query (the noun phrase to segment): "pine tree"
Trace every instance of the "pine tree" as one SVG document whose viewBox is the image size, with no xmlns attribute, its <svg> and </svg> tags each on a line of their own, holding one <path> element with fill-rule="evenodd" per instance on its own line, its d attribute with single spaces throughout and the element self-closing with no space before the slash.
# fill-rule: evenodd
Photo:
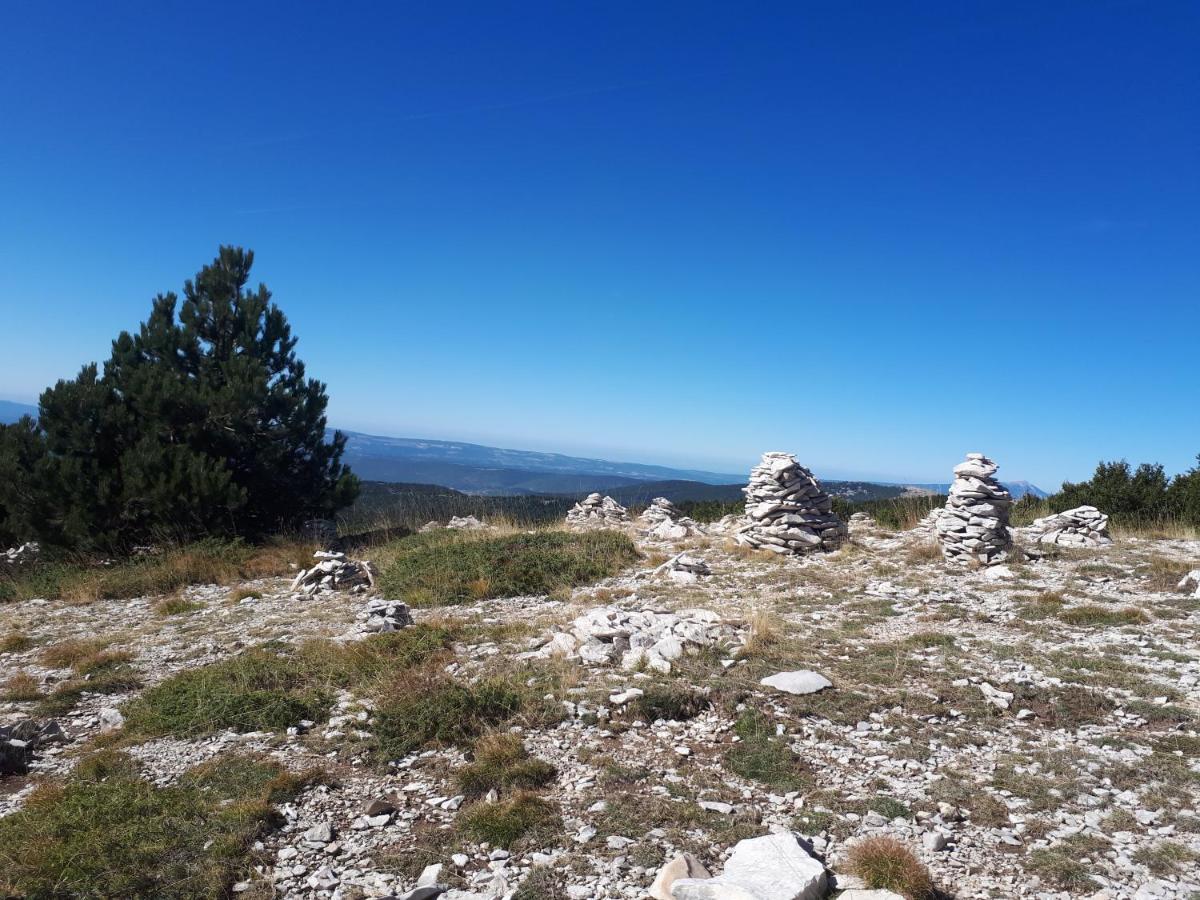
<svg viewBox="0 0 1200 900">
<path fill-rule="evenodd" d="M 216 259 L 185 284 L 183 305 L 173 292 L 155 297 L 149 317 L 135 334 L 121 333 L 100 375 L 94 364 L 42 393 L 38 426 L 45 453 L 22 477 L 36 479 L 45 513 L 35 528 L 43 539 L 80 548 L 116 549 L 143 542 L 211 535 L 262 536 L 314 517 L 328 517 L 354 500 L 359 482 L 341 462 L 346 439 L 339 431 L 326 441 L 326 392 L 323 383 L 306 377 L 287 320 L 264 285 L 247 290 L 253 252 L 222 246 Z"/>
</svg>

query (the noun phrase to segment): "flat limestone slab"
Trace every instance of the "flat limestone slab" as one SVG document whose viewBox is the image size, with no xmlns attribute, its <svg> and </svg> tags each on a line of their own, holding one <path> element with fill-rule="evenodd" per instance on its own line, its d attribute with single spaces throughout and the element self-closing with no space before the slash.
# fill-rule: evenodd
<svg viewBox="0 0 1200 900">
<path fill-rule="evenodd" d="M 815 693 L 826 688 L 832 687 L 832 683 L 824 676 L 816 672 L 808 670 L 786 671 L 762 678 L 760 684 L 771 687 L 790 694 L 801 695 Z"/>
<path fill-rule="evenodd" d="M 740 841 L 735 847 L 721 875 L 710 879 L 679 879 L 671 887 L 672 900 L 819 900 L 827 893 L 827 880 L 824 866 L 805 852 L 793 834 L 785 832 Z"/>
</svg>

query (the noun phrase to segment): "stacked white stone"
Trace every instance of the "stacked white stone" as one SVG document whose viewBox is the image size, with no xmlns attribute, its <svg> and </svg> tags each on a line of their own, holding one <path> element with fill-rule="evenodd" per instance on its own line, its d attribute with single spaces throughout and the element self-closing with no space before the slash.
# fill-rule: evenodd
<svg viewBox="0 0 1200 900">
<path fill-rule="evenodd" d="M 954 563 L 992 565 L 1004 562 L 1008 557 L 1012 543 L 1009 527 L 1009 513 L 1012 502 L 1011 494 L 993 477 L 998 469 L 997 464 L 980 453 L 968 453 L 965 461 L 954 468 L 955 477 L 944 509 L 936 520 L 935 526 L 945 559 Z"/>
<path fill-rule="evenodd" d="M 767 452 L 752 471 L 746 489 L 746 523 L 739 528 L 735 538 L 739 544 L 783 554 L 836 549 L 848 533 L 847 527 L 832 511 L 832 500 L 809 470 L 798 463 L 793 455 L 781 452 Z"/>
<path fill-rule="evenodd" d="M 1112 543 L 1108 530 L 1109 517 L 1093 506 L 1084 505 L 1067 511 L 1034 520 L 1028 528 L 1029 535 L 1038 543 L 1082 547 L 1097 547 L 1106 546 Z"/>
<path fill-rule="evenodd" d="M 372 633 L 383 633 L 395 631 L 412 625 L 413 621 L 407 603 L 375 597 L 369 600 L 364 611 L 358 615 L 361 630 Z"/>
<path fill-rule="evenodd" d="M 344 553 L 332 551 L 318 551 L 313 555 L 318 561 L 313 567 L 301 570 L 292 583 L 290 589 L 311 596 L 323 591 L 348 590 L 354 593 L 364 593 L 375 587 L 377 573 L 372 563 L 347 559 Z"/>
<path fill-rule="evenodd" d="M 679 553 L 656 568 L 653 572 L 653 576 L 665 576 L 679 583 L 695 583 L 700 577 L 711 575 L 711 567 L 702 559 L 690 556 L 686 553 Z"/>
<path fill-rule="evenodd" d="M 570 509 L 565 517 L 568 526 L 577 528 L 620 527 L 630 522 L 627 510 L 611 497 L 594 492 Z"/>
<path fill-rule="evenodd" d="M 37 558 L 40 552 L 40 545 L 36 542 L 28 542 L 0 552 L 0 562 L 13 567 L 19 566 L 32 561 Z"/>
<path fill-rule="evenodd" d="M 647 530 L 648 537 L 660 540 L 681 540 L 691 535 L 704 533 L 702 527 L 689 517 L 685 516 L 670 500 L 660 497 L 654 499 L 639 518 L 640 525 Z"/>
</svg>

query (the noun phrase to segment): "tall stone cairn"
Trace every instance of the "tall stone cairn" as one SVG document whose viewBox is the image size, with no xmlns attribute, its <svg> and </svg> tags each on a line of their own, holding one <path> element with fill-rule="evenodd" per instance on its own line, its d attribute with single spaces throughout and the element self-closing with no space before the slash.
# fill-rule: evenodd
<svg viewBox="0 0 1200 900">
<path fill-rule="evenodd" d="M 980 453 L 968 453 L 964 462 L 954 468 L 955 480 L 951 486 L 945 508 L 936 521 L 936 532 L 946 560 L 965 565 L 974 563 L 993 565 L 1007 561 L 1012 544 L 1009 528 L 1009 512 L 1013 501 L 1009 492 L 993 477 L 998 469 L 997 464 Z"/>
<path fill-rule="evenodd" d="M 748 485 L 743 490 L 746 495 L 746 522 L 738 530 L 734 539 L 742 545 L 783 554 L 798 554 L 836 549 L 848 533 L 846 525 L 832 511 L 832 498 L 824 492 L 816 478 L 790 454 L 781 452 L 767 452 L 751 472 Z"/>
<path fill-rule="evenodd" d="M 568 527 L 580 529 L 615 527 L 619 528 L 630 523 L 630 519 L 627 510 L 611 497 L 594 492 L 575 504 L 566 514 L 566 523 Z"/>
</svg>

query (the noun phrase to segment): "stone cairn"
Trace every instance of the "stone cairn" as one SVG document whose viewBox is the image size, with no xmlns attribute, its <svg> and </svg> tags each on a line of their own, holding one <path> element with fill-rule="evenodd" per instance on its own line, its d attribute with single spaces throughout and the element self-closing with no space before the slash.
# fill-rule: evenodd
<svg viewBox="0 0 1200 900">
<path fill-rule="evenodd" d="M 686 553 L 679 553 L 653 570 L 652 577 L 664 576 L 676 582 L 688 584 L 697 582 L 699 578 L 711 575 L 711 567 L 702 559 L 691 556 Z"/>
<path fill-rule="evenodd" d="M 1110 545 L 1112 541 L 1108 533 L 1109 516 L 1092 506 L 1085 505 L 1067 511 L 1034 520 L 1028 528 L 1028 533 L 1037 543 L 1081 547 L 1100 547 Z"/>
<path fill-rule="evenodd" d="M 374 597 L 367 601 L 365 609 L 357 616 L 361 631 L 372 633 L 385 633 L 399 630 L 412 625 L 414 621 L 406 603 Z"/>
<path fill-rule="evenodd" d="M 314 556 L 318 561 L 314 566 L 300 571 L 292 583 L 289 590 L 309 596 L 313 596 L 322 591 L 348 590 L 354 593 L 364 593 L 375 587 L 377 574 L 372 563 L 367 561 L 349 560 L 343 552 L 329 551 L 317 551 Z"/>
<path fill-rule="evenodd" d="M 40 552 L 40 545 L 36 542 L 28 542 L 0 552 L 0 562 L 14 568 L 30 562 L 37 558 Z"/>
<path fill-rule="evenodd" d="M 993 477 L 998 469 L 997 464 L 980 453 L 968 453 L 964 462 L 953 468 L 955 478 L 942 514 L 936 519 L 936 530 L 945 560 L 965 565 L 973 563 L 992 565 L 1004 562 L 1008 558 L 1012 543 L 1008 523 L 1012 498 L 1009 492 Z"/>
<path fill-rule="evenodd" d="M 739 528 L 734 540 L 742 545 L 784 554 L 836 549 L 848 533 L 847 527 L 832 511 L 832 498 L 824 492 L 816 478 L 790 454 L 779 452 L 767 452 L 751 473 L 745 492 L 747 522 Z"/>
<path fill-rule="evenodd" d="M 698 523 L 686 516 L 668 499 L 660 497 L 654 499 L 639 518 L 639 522 L 647 531 L 647 537 L 663 540 L 681 540 L 691 535 L 704 533 Z"/>
<path fill-rule="evenodd" d="M 592 493 L 569 510 L 566 516 L 566 524 L 570 527 L 579 528 L 620 527 L 629 523 L 630 519 L 627 510 L 611 497 L 596 493 Z"/>
</svg>

